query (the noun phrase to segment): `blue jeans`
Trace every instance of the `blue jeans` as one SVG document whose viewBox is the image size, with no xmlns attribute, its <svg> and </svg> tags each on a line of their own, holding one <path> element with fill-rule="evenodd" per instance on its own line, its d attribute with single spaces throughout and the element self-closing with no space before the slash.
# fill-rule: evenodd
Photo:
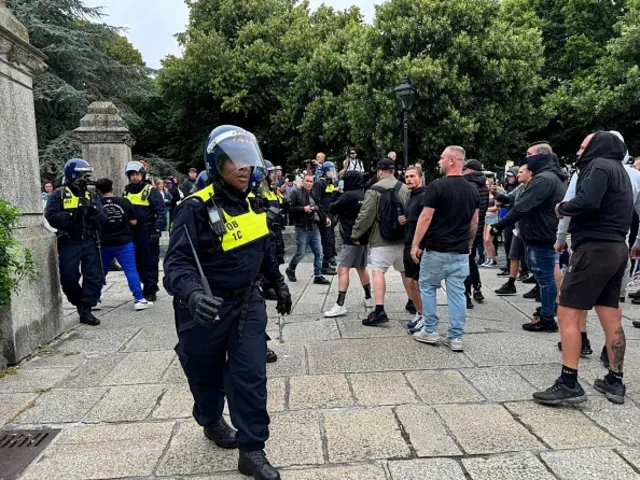
<svg viewBox="0 0 640 480">
<path fill-rule="evenodd" d="M 322 260 L 323 256 L 320 233 L 318 227 L 314 226 L 312 230 L 306 230 L 296 226 L 296 252 L 291 260 L 288 268 L 291 270 L 295 270 L 295 269 L 306 253 L 309 247 L 310 247 L 314 255 L 314 274 L 316 277 L 322 275 Z"/>
<path fill-rule="evenodd" d="M 139 301 L 143 299 L 143 295 L 139 276 L 136 268 L 135 251 L 133 241 L 121 246 L 107 247 L 102 247 L 102 259 L 105 275 L 108 274 L 109 268 L 113 259 L 117 259 L 126 276 L 129 288 L 133 295 L 135 300 Z"/>
<path fill-rule="evenodd" d="M 425 325 L 424 330 L 430 333 L 437 332 L 439 320 L 437 314 L 437 289 L 441 287 L 441 281 L 445 281 L 448 305 L 449 321 L 448 337 L 454 339 L 463 337 L 466 312 L 466 303 L 464 282 L 469 274 L 469 258 L 468 254 L 447 253 L 425 250 L 421 256 L 419 283 L 420 292 L 423 305 L 423 321 Z"/>
<path fill-rule="evenodd" d="M 553 319 L 555 315 L 555 308 L 557 293 L 557 288 L 554 276 L 554 272 L 557 256 L 553 248 L 538 247 L 527 244 L 526 249 L 529 268 L 533 274 L 540 288 L 541 306 L 541 317 L 548 319 Z"/>
</svg>

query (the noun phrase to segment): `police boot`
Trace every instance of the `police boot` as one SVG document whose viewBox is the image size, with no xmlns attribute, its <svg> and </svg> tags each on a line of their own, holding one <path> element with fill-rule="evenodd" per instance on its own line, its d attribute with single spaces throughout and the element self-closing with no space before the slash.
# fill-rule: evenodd
<svg viewBox="0 0 640 480">
<path fill-rule="evenodd" d="M 272 363 L 276 362 L 278 358 L 276 353 L 272 350 L 268 348 L 267 349 L 266 362 L 268 363 Z"/>
<path fill-rule="evenodd" d="M 226 449 L 233 449 L 238 448 L 238 444 L 236 440 L 236 430 L 231 427 L 225 420 L 222 415 L 218 420 L 211 425 L 204 427 L 204 433 L 207 438 L 215 443 L 218 447 Z"/>
<path fill-rule="evenodd" d="M 100 325 L 100 320 L 91 313 L 91 307 L 77 307 L 80 318 L 80 323 L 92 326 L 96 326 Z"/>
<path fill-rule="evenodd" d="M 247 476 L 253 476 L 254 480 L 280 480 L 280 476 L 277 470 L 269 463 L 263 450 L 258 450 L 256 451 L 246 452 L 240 451 L 238 466 L 239 472 Z"/>
</svg>

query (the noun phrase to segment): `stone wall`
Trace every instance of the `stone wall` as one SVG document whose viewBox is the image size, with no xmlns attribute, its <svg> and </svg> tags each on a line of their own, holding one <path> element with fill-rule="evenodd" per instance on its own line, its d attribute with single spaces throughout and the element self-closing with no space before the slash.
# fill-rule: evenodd
<svg viewBox="0 0 640 480">
<path fill-rule="evenodd" d="M 43 205 L 41 197 L 38 150 L 32 84 L 34 74 L 45 66 L 45 56 L 29 44 L 27 31 L 10 13 L 4 1 L 0 0 L 0 198 L 18 207 L 22 211 L 21 226 L 14 232 L 16 238 L 32 251 L 38 272 L 37 281 L 23 283 L 18 294 L 14 294 L 10 306 L 0 310 L 0 327 L 4 337 L 2 350 L 10 363 L 15 363 L 36 350 L 40 344 L 48 342 L 63 331 L 61 292 L 58 279 L 57 254 L 55 236 L 43 228 Z"/>
</svg>

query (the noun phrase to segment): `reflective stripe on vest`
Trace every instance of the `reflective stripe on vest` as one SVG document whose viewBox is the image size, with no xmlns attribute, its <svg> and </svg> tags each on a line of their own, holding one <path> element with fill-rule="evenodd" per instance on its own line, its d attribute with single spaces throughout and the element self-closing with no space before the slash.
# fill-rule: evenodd
<svg viewBox="0 0 640 480">
<path fill-rule="evenodd" d="M 75 196 L 68 187 L 65 187 L 63 197 L 63 210 L 76 209 L 79 207 L 79 197 Z M 89 191 L 85 193 L 85 198 L 90 199 Z"/>
<path fill-rule="evenodd" d="M 125 192 L 124 197 L 128 199 L 131 204 L 138 206 L 150 206 L 149 197 L 151 193 L 152 187 L 149 185 L 147 185 L 138 193 Z"/>
<path fill-rule="evenodd" d="M 229 214 L 223 210 L 225 225 L 227 230 L 222 239 L 222 249 L 226 252 L 245 245 L 268 235 L 267 217 L 266 213 L 262 213 L 258 214 L 253 211 L 248 200 L 249 212 L 235 216 Z M 206 186 L 206 188 L 194 193 L 189 197 L 199 197 L 204 203 L 214 195 L 214 190 L 213 185 Z"/>
</svg>

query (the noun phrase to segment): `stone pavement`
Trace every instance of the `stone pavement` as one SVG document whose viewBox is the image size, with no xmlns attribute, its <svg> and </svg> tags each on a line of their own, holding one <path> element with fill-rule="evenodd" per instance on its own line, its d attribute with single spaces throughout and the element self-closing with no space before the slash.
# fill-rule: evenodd
<svg viewBox="0 0 640 480">
<path fill-rule="evenodd" d="M 483 270 L 487 301 L 469 312 L 464 354 L 418 343 L 405 333 L 405 298 L 398 273 L 389 273 L 387 308 L 391 321 L 381 327 L 363 327 L 362 290 L 354 275 L 346 304 L 352 313 L 337 319 L 324 319 L 320 311 L 330 308 L 337 296 L 337 277 L 329 287 L 310 284 L 312 265 L 303 263 L 298 270 L 298 282 L 290 285 L 295 303 L 293 314 L 279 321 L 271 302 L 268 332 L 280 360 L 268 367 L 269 408 L 272 420 L 268 454 L 286 480 L 417 480 L 636 479 L 640 478 L 640 330 L 632 327 L 629 319 L 640 319 L 640 307 L 625 304 L 625 324 L 628 342 L 625 378 L 628 388 L 627 403 L 619 407 L 610 403 L 589 386 L 604 371 L 595 355 L 582 362 L 581 380 L 590 397 L 582 408 L 551 408 L 532 403 L 531 392 L 551 384 L 559 372 L 558 334 L 525 333 L 520 327 L 537 304 L 518 297 L 498 298 L 489 293 L 502 283 L 493 270 Z M 22 476 L 22 480 L 152 479 L 230 480 L 243 478 L 236 471 L 237 452 L 222 451 L 206 440 L 191 416 L 191 396 L 173 349 L 176 339 L 170 298 L 163 293 L 153 309 L 135 313 L 122 274 L 110 273 L 100 328 L 78 327 L 19 367 L 17 373 L 0 379 L 0 425 L 7 429 L 53 426 L 63 431 Z M 589 319 L 594 350 L 601 349 L 603 338 L 595 316 Z M 445 293 L 440 295 L 444 331 L 446 323 Z M 78 317 L 69 308 L 67 321 Z M 519 283 L 519 294 L 527 290 Z"/>
</svg>

